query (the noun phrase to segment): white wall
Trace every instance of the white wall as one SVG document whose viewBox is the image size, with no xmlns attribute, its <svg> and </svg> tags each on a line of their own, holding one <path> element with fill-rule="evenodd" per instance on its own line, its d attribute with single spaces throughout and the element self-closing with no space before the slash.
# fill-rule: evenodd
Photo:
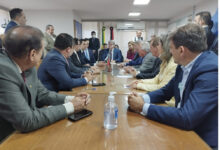
<svg viewBox="0 0 220 150">
<path fill-rule="evenodd" d="M 82 38 L 90 38 L 91 36 L 91 32 L 94 31 L 95 31 L 98 36 L 98 32 L 97 34 L 98 30 L 98 22 L 83 22 L 82 25 Z"/>
<path fill-rule="evenodd" d="M 105 41 L 107 44 L 110 39 L 110 27 L 112 26 L 114 29 L 114 39 L 115 43 L 119 45 L 120 50 L 121 50 L 124 57 L 126 58 L 126 56 L 128 48 L 128 43 L 129 41 L 133 41 L 135 36 L 136 36 L 136 31 L 134 30 L 118 30 L 116 29 L 117 23 L 116 21 L 107 21 L 103 22 L 82 22 L 83 38 L 90 38 L 91 36 L 91 31 L 96 31 L 97 35 L 97 36 L 100 40 L 101 44 L 102 42 L 102 27 L 104 26 L 106 27 L 105 34 Z M 145 31 L 142 32 L 142 36 L 144 39 L 145 40 L 150 40 L 151 35 L 160 35 L 166 33 L 167 33 L 167 22 L 165 21 L 158 22 L 154 21 L 146 21 L 145 24 Z"/>
<path fill-rule="evenodd" d="M 0 10 L 0 34 L 4 34 L 5 28 L 1 27 L 4 25 L 8 23 L 9 19 L 9 15 L 8 11 L 1 9 Z"/>
<path fill-rule="evenodd" d="M 27 20 L 27 25 L 35 26 L 36 27 L 40 29 L 44 32 L 45 32 L 45 29 L 46 25 L 51 24 L 54 26 L 55 30 L 55 34 L 57 35 L 61 33 L 67 33 L 73 36 L 74 34 L 74 27 L 73 20 L 75 19 L 80 22 L 82 22 L 81 21 L 80 17 L 71 10 L 24 10 Z"/>
<path fill-rule="evenodd" d="M 205 0 L 195 5 L 193 9 L 193 6 L 184 11 L 180 14 L 175 17 L 171 18 L 171 19 L 168 24 L 169 24 L 168 27 L 168 31 L 171 31 L 177 28 L 178 27 L 188 23 L 189 21 L 189 19 L 193 19 L 193 15 L 194 15 L 199 12 L 202 11 L 209 11 L 211 14 L 213 16 L 215 12 L 218 7 L 218 0 Z"/>
</svg>

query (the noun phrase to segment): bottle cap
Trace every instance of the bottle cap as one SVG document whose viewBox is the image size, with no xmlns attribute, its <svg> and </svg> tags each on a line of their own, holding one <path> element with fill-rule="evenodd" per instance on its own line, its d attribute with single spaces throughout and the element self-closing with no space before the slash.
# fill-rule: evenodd
<svg viewBox="0 0 220 150">
<path fill-rule="evenodd" d="M 109 95 L 113 96 L 117 93 L 115 91 L 111 91 Z"/>
</svg>

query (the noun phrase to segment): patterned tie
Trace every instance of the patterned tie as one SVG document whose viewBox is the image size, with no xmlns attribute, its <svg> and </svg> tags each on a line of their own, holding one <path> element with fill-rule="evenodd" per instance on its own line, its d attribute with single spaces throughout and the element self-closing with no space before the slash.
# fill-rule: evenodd
<svg viewBox="0 0 220 150">
<path fill-rule="evenodd" d="M 111 51 L 110 49 L 109 54 L 110 62 L 112 59 L 112 49 Z"/>
</svg>

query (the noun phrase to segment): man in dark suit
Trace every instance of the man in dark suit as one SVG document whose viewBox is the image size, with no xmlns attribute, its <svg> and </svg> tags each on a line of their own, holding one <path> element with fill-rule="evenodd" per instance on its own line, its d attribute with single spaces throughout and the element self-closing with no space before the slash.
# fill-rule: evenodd
<svg viewBox="0 0 220 150">
<path fill-rule="evenodd" d="M 89 67 L 85 67 L 81 65 L 80 60 L 78 56 L 77 52 L 79 49 L 80 43 L 78 38 L 73 38 L 74 43 L 77 43 L 73 46 L 73 50 L 74 50 L 72 55 L 67 59 L 69 63 L 70 69 L 71 72 L 83 74 L 89 69 Z"/>
<path fill-rule="evenodd" d="M 78 51 L 77 52 L 78 56 L 80 60 L 80 63 L 84 66 L 90 67 L 89 60 L 87 59 L 86 58 L 84 51 L 87 47 L 86 39 L 82 39 L 80 40 L 81 42 L 80 50 Z"/>
<path fill-rule="evenodd" d="M 91 33 L 92 38 L 89 39 L 89 49 L 91 49 L 92 50 L 96 61 L 98 60 L 98 51 L 100 47 L 100 42 L 98 38 L 96 38 L 96 33 L 97 32 L 93 31 Z"/>
<path fill-rule="evenodd" d="M 89 39 L 85 39 L 85 42 L 86 46 L 84 50 L 83 50 L 85 58 L 84 56 L 84 58 L 85 62 L 89 64 L 91 65 L 89 66 L 93 66 L 96 61 L 94 57 L 93 51 L 90 49 L 89 48 L 89 42 L 90 44 Z"/>
<path fill-rule="evenodd" d="M 81 69 L 84 70 L 84 71 L 89 69 L 90 67 L 91 66 L 86 66 L 82 64 L 80 59 L 79 52 L 80 50 L 81 52 L 82 43 L 82 39 L 80 40 L 78 40 L 78 45 L 75 45 L 74 51 L 72 55 L 70 56 L 69 60 L 77 67 L 83 68 Z"/>
<path fill-rule="evenodd" d="M 22 9 L 18 8 L 13 8 L 15 9 L 11 9 L 9 12 L 11 20 L 8 24 L 5 30 L 5 33 L 10 29 L 15 26 L 20 25 L 25 25 L 26 23 L 26 17 Z"/>
<path fill-rule="evenodd" d="M 90 81 L 92 80 L 92 76 L 91 73 L 87 73 L 83 75 L 85 76 L 81 78 L 81 74 L 76 74 L 70 71 L 69 64 L 67 60 L 72 54 L 74 50 L 73 47 L 76 43 L 73 43 L 73 38 L 69 35 L 65 33 L 62 33 L 57 36 L 54 45 L 55 48 L 48 53 L 41 64 L 38 70 L 38 76 L 41 81 L 45 87 L 49 90 L 53 91 L 68 90 L 72 90 L 72 88 L 80 86 L 85 85 Z"/>
<path fill-rule="evenodd" d="M 211 20 L 211 16 L 210 12 L 204 11 L 202 12 L 197 13 L 194 19 L 195 23 L 196 23 L 204 28 L 206 33 L 207 40 L 208 50 L 210 50 L 210 48 L 214 40 L 214 36 L 211 30 L 213 26 L 213 21 Z"/>
<path fill-rule="evenodd" d="M 176 70 L 175 76 L 171 79 L 167 85 L 158 90 L 140 96 L 136 93 L 129 95 L 128 101 L 130 109 L 145 116 L 150 119 L 169 125 L 186 130 L 193 130 L 210 146 L 215 149 L 218 145 L 218 75 L 218 57 L 211 51 L 204 51 L 207 49 L 206 38 L 206 34 L 204 30 L 201 26 L 194 24 L 188 24 L 179 28 L 170 35 L 170 49 L 175 63 L 179 64 Z M 166 107 L 150 104 L 153 103 L 160 103 L 170 99 L 175 96 L 175 107 Z"/>
<path fill-rule="evenodd" d="M 65 118 L 69 115 L 84 108 L 89 99 L 89 95 L 85 93 L 82 93 L 74 97 L 72 96 L 67 96 L 55 93 L 47 90 L 41 83 L 38 78 L 35 66 L 40 60 L 42 55 L 43 49 L 43 33 L 38 29 L 33 27 L 27 26 L 17 26 L 7 32 L 5 38 L 5 47 L 6 51 L 0 51 L 0 66 L 1 70 L 0 75 L 0 131 L 0 140 L 6 137 L 9 133 L 15 129 L 22 132 L 29 132 L 43 127 L 51 124 L 57 121 Z"/>
<path fill-rule="evenodd" d="M 109 48 L 104 50 L 100 51 L 99 58 L 100 61 L 107 61 L 109 59 L 113 62 L 114 62 L 118 63 L 123 61 L 123 59 L 121 51 L 118 49 L 114 48 L 115 44 L 116 43 L 112 40 L 111 39 L 108 43 Z"/>
</svg>

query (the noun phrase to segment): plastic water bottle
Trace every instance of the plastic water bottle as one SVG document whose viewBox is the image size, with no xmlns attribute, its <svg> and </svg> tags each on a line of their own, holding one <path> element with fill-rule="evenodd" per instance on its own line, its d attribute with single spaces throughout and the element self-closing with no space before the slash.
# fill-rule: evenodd
<svg viewBox="0 0 220 150">
<path fill-rule="evenodd" d="M 118 111 L 118 107 L 114 100 L 115 98 L 114 96 L 115 92 L 110 92 L 110 95 L 108 97 L 108 103 L 105 104 L 104 113 L 104 128 L 109 129 L 113 129 L 117 128 Z"/>
</svg>

